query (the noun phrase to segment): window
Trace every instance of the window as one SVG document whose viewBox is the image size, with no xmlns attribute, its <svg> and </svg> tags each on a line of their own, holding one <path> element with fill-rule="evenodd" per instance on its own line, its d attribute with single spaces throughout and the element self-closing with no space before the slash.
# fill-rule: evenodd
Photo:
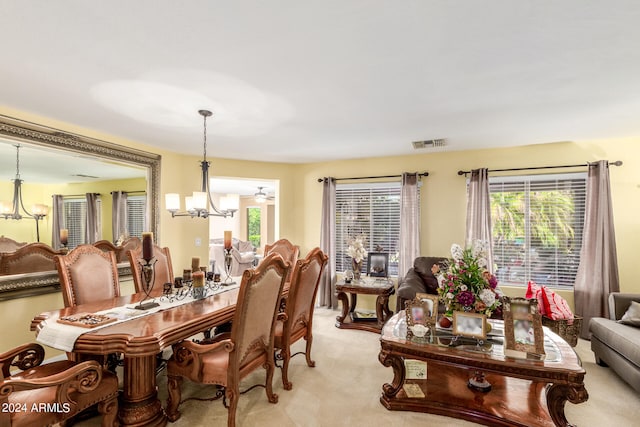
<svg viewBox="0 0 640 427">
<path fill-rule="evenodd" d="M 68 231 L 68 248 L 72 249 L 81 244 L 86 243 L 86 226 L 87 204 L 86 199 L 82 198 L 71 198 L 63 200 L 64 220 L 64 224 Z M 99 198 L 97 202 L 98 216 L 98 229 L 101 229 L 100 219 L 101 217 L 101 202 Z"/>
<path fill-rule="evenodd" d="M 382 247 L 381 252 L 389 252 L 389 275 L 397 275 L 399 255 L 400 213 L 401 183 L 396 183 L 340 184 L 336 185 L 336 252 L 335 256 L 336 270 L 340 272 L 350 268 L 351 261 L 347 254 L 347 239 L 362 234 L 366 236 L 367 252 L 376 251 L 376 248 Z M 362 266 L 366 268 L 366 258 Z"/>
<path fill-rule="evenodd" d="M 494 262 L 497 267 L 496 274 L 501 284 L 524 285 L 530 280 L 543 285 L 558 287 L 573 286 L 578 267 L 583 234 L 586 191 L 586 173 L 577 174 L 547 175 L 490 178 Z"/>
<path fill-rule="evenodd" d="M 127 198 L 127 231 L 130 237 L 141 237 L 142 232 L 146 231 L 146 196 L 142 195 L 138 196 L 133 196 L 129 195 Z"/>
<path fill-rule="evenodd" d="M 259 207 L 247 207 L 247 233 L 248 239 L 255 248 L 260 247 L 261 243 L 261 217 L 262 209 Z"/>
</svg>

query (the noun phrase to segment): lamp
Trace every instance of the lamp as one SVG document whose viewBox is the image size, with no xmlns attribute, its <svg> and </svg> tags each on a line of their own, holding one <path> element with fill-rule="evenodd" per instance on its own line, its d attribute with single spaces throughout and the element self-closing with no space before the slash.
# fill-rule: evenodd
<svg viewBox="0 0 640 427">
<path fill-rule="evenodd" d="M 264 203 L 267 199 L 267 194 L 261 191 L 265 187 L 258 187 L 258 192 L 254 194 L 255 198 L 255 201 L 258 203 Z"/>
<path fill-rule="evenodd" d="M 199 110 L 198 113 L 203 116 L 204 124 L 204 150 L 203 161 L 201 161 L 202 179 L 201 191 L 194 191 L 192 195 L 185 197 L 185 207 L 186 211 L 180 213 L 180 195 L 176 193 L 167 193 L 165 196 L 165 205 L 167 210 L 171 213 L 172 217 L 181 216 L 185 216 L 206 218 L 210 216 L 233 217 L 237 208 L 218 209 L 213 202 L 209 185 L 209 179 L 208 172 L 210 163 L 207 159 L 206 153 L 207 145 L 207 132 L 206 123 L 207 117 L 211 116 L 213 112 L 206 110 Z"/>
<path fill-rule="evenodd" d="M 11 205 L 6 203 L 0 202 L 0 215 L 6 219 L 20 220 L 24 217 L 20 214 L 20 207 L 25 215 L 35 219 L 36 223 L 36 228 L 37 240 L 39 243 L 39 220 L 41 220 L 48 214 L 49 208 L 43 204 L 36 204 L 32 206 L 32 213 L 29 213 L 24 206 L 21 187 L 23 180 L 20 179 L 20 169 L 19 171 L 20 162 L 19 153 L 20 145 L 15 145 L 17 153 L 16 156 L 16 175 L 14 180 L 14 187 L 13 200 Z"/>
</svg>

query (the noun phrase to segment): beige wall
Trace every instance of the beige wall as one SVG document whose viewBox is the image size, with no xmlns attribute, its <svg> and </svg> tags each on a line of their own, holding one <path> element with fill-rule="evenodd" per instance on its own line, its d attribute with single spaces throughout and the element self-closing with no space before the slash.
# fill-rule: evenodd
<svg viewBox="0 0 640 427">
<path fill-rule="evenodd" d="M 423 179 L 422 196 L 422 234 L 421 253 L 433 255 L 447 255 L 451 243 L 463 241 L 465 220 L 465 179 L 456 174 L 457 170 L 483 167 L 496 168 L 509 168 L 553 164 L 572 164 L 603 159 L 624 160 L 624 166 L 611 169 L 611 176 L 621 282 L 621 289 L 626 292 L 640 292 L 640 284 L 635 277 L 635 254 L 640 236 L 640 227 L 636 217 L 640 203 L 638 195 L 640 182 L 640 139 L 619 141 L 597 141 L 540 145 L 514 148 L 422 154 L 406 156 L 317 163 L 298 165 L 212 158 L 212 175 L 220 176 L 279 180 L 279 237 L 285 237 L 300 245 L 302 255 L 319 244 L 322 185 L 316 179 L 325 176 L 341 177 L 398 174 L 404 171 L 428 171 L 430 176 Z M 191 192 L 200 179 L 199 160 L 198 156 L 186 156 L 62 123 L 0 108 L 0 113 L 33 121 L 162 155 L 161 180 L 160 193 L 177 192 L 183 195 Z M 161 210 L 159 244 L 170 247 L 175 271 L 190 267 L 191 256 L 207 257 L 208 221 L 186 218 L 172 218 L 164 209 L 164 200 L 160 200 Z M 30 320 L 36 313 L 63 306 L 60 293 L 16 300 L 0 302 L 0 318 L 5 332 L 0 339 L 0 351 L 34 339 L 29 329 Z M 196 237 L 203 241 L 200 247 L 195 245 Z"/>
</svg>

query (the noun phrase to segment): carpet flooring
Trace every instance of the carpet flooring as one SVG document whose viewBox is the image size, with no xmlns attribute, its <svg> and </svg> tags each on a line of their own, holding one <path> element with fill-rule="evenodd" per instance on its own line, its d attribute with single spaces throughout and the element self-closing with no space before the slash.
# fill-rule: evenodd
<svg viewBox="0 0 640 427">
<path fill-rule="evenodd" d="M 375 427 L 428 425 L 441 426 L 474 426 L 479 424 L 451 418 L 428 414 L 386 410 L 379 401 L 382 384 L 392 380 L 392 369 L 382 366 L 378 360 L 379 335 L 371 332 L 337 329 L 334 325 L 337 311 L 326 309 L 316 309 L 314 320 L 314 339 L 311 356 L 316 362 L 316 368 L 308 368 L 302 355 L 294 357 L 290 365 L 290 380 L 294 383 L 291 392 L 283 389 L 278 368 L 274 377 L 274 390 L 280 396 L 277 404 L 269 404 L 263 388 L 255 388 L 240 397 L 237 415 L 237 425 L 269 427 L 303 426 L 307 427 L 360 426 Z M 565 413 L 570 423 L 583 427 L 622 426 L 640 426 L 640 396 L 611 370 L 596 365 L 588 341 L 580 340 L 575 349 L 581 358 L 586 371 L 585 382 L 589 397 L 588 401 L 578 405 L 566 404 Z M 220 401 L 206 402 L 188 399 L 180 407 L 183 416 L 170 427 L 226 425 L 227 411 Z M 183 398 L 213 396 L 215 390 L 210 386 L 201 386 L 184 381 Z M 259 370 L 242 381 L 241 390 L 264 381 L 264 370 Z M 166 401 L 166 372 L 158 375 L 159 395 L 164 405 Z M 88 427 L 100 426 L 100 417 L 95 417 L 75 424 Z M 294 344 L 294 352 L 304 350 L 304 341 Z"/>
</svg>

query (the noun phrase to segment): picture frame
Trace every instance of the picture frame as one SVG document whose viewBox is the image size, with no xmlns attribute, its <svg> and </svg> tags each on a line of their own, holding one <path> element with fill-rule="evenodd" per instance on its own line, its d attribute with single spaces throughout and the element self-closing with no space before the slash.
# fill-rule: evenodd
<svg viewBox="0 0 640 427">
<path fill-rule="evenodd" d="M 438 296 L 436 295 L 424 293 L 416 293 L 415 299 L 422 301 L 424 303 L 426 303 L 429 310 L 424 312 L 430 315 L 426 316 L 428 324 L 433 325 L 437 323 L 439 300 Z"/>
<path fill-rule="evenodd" d="M 405 302 L 405 309 L 408 328 L 417 325 L 422 325 L 427 327 L 435 325 L 435 320 L 437 316 L 437 302 L 430 298 L 421 299 L 417 298 Z"/>
<path fill-rule="evenodd" d="M 528 357 L 543 358 L 545 354 L 544 349 L 544 333 L 542 327 L 542 321 L 537 306 L 537 300 L 533 299 L 529 300 L 524 298 L 511 298 L 505 297 L 503 301 L 503 310 L 505 341 L 505 355 L 513 357 Z"/>
<path fill-rule="evenodd" d="M 487 328 L 486 315 L 484 314 L 470 312 L 454 311 L 453 314 L 453 335 L 474 338 L 481 340 L 485 340 L 487 335 Z"/>
<path fill-rule="evenodd" d="M 367 259 L 367 274 L 371 277 L 388 277 L 389 253 L 383 252 L 369 252 Z"/>
</svg>

